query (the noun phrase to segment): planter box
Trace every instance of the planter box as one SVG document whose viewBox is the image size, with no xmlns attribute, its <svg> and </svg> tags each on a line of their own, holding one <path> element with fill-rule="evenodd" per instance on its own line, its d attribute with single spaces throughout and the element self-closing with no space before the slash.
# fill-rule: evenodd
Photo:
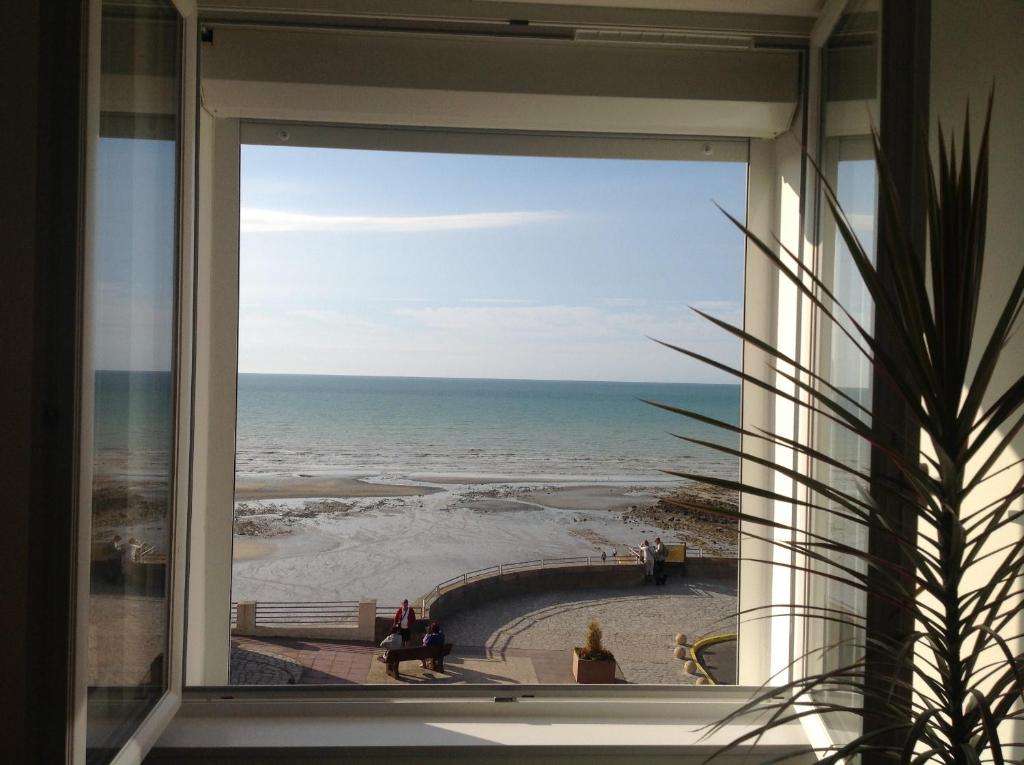
<svg viewBox="0 0 1024 765">
<path fill-rule="evenodd" d="M 616 662 L 612 659 L 594 660 L 582 660 L 574 649 L 572 671 L 577 683 L 582 684 L 609 684 L 614 683 Z"/>
</svg>

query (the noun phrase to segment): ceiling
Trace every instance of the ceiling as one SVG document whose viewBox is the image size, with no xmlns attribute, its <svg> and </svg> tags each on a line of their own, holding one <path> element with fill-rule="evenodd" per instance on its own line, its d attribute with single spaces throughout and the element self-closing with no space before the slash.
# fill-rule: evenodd
<svg viewBox="0 0 1024 765">
<path fill-rule="evenodd" d="M 629 9 L 654 9 L 658 10 L 777 15 L 816 17 L 824 4 L 825 0 L 520 0 L 524 3 L 538 5 L 589 6 Z M 505 0 L 479 0 L 483 2 L 502 2 Z"/>
<path fill-rule="evenodd" d="M 774 44 L 799 39 L 805 40 L 827 0 L 198 0 L 201 20 L 207 23 L 225 22 L 371 28 L 531 36 L 572 36 L 577 32 L 645 32 L 751 36 L 758 43 Z"/>
</svg>

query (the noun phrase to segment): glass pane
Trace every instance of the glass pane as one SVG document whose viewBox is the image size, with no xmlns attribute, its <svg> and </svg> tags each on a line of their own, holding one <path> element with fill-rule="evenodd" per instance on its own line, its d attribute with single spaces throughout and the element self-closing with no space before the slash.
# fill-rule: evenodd
<svg viewBox="0 0 1024 765">
<path fill-rule="evenodd" d="M 170 2 L 112 2 L 103 4 L 100 134 L 96 160 L 94 258 L 87 288 L 93 317 L 84 342 L 93 349 L 94 380 L 92 544 L 89 604 L 87 762 L 108 762 L 167 688 L 168 560 L 171 549 L 174 424 L 174 385 L 180 65 L 181 21 Z"/>
<path fill-rule="evenodd" d="M 822 167 L 865 252 L 874 259 L 875 242 L 876 178 L 870 131 L 877 122 L 877 12 L 862 12 L 856 2 L 840 23 L 825 52 L 825 94 L 822 151 Z M 812 576 L 811 603 L 826 610 L 835 619 L 813 620 L 809 628 L 810 671 L 826 672 L 854 665 L 863 655 L 864 634 L 857 621 L 866 611 L 865 593 L 838 579 Z M 873 327 L 873 304 L 848 249 L 828 212 L 821 223 L 822 273 L 825 282 L 856 322 L 870 332 Z M 872 377 L 870 364 L 839 326 L 824 320 L 820 341 L 820 369 L 838 390 L 867 409 L 871 407 Z M 865 473 L 870 471 L 870 446 L 846 430 L 822 418 L 817 429 L 817 444 L 850 469 Z M 862 549 L 867 546 L 867 534 L 859 523 L 823 513 L 812 521 L 813 531 L 835 541 Z M 850 471 L 821 465 L 818 475 L 831 486 L 855 496 L 867 488 Z M 834 736 L 839 740 L 858 729 L 859 719 L 846 713 L 825 716 Z M 863 571 L 863 561 L 836 554 L 831 565 L 821 566 L 822 572 L 835 577 L 846 576 L 840 566 Z M 860 703 L 860 697 L 835 689 L 820 692 L 822 699 L 854 707 Z M 852 323 L 844 322 L 845 329 L 856 336 Z"/>
<path fill-rule="evenodd" d="M 232 683 L 242 684 L 575 684 L 573 651 L 596 620 L 617 663 L 575 663 L 577 675 L 602 665 L 626 683 L 695 684 L 699 675 L 685 672 L 679 632 L 693 640 L 736 632 L 737 525 L 713 514 L 694 514 L 680 503 L 704 499 L 735 508 L 737 497 L 675 479 L 662 470 L 688 470 L 736 480 L 739 460 L 672 437 L 672 432 L 738 446 L 733 436 L 642 403 L 652 399 L 737 424 L 741 390 L 735 379 L 652 343 L 645 334 L 674 339 L 729 364 L 739 364 L 741 347 L 688 309 L 691 304 L 738 323 L 743 299 L 743 236 L 708 201 L 710 196 L 742 217 L 746 190 L 745 163 L 446 153 L 243 145 L 241 153 L 239 352 L 233 582 Z M 390 675 L 380 646 L 394 626 L 409 652 L 440 642 L 435 624 L 451 646 L 446 659 L 432 666 L 405 659 Z M 736 642 L 721 640 L 700 654 L 717 684 L 734 683 Z"/>
</svg>

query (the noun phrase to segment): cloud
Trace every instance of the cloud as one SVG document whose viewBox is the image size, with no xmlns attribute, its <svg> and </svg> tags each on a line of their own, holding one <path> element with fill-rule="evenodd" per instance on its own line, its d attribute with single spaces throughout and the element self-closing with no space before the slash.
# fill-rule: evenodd
<svg viewBox="0 0 1024 765">
<path fill-rule="evenodd" d="M 419 216 L 363 216 L 319 215 L 255 208 L 242 208 L 240 215 L 240 231 L 247 233 L 364 231 L 402 233 L 500 228 L 558 220 L 566 218 L 565 213 L 545 211 L 521 211 L 466 213 Z"/>
<path fill-rule="evenodd" d="M 737 301 L 721 300 L 709 300 L 705 301 L 695 301 L 689 304 L 690 307 L 720 318 L 735 320 L 742 316 L 742 307 Z"/>
<path fill-rule="evenodd" d="M 629 307 L 641 306 L 648 302 L 644 299 L 636 298 L 615 297 L 611 298 L 605 298 L 601 300 L 604 304 L 612 306 Z"/>
<path fill-rule="evenodd" d="M 524 305 L 537 303 L 537 301 L 533 299 L 496 298 L 465 298 L 462 302 L 467 303 L 500 304 Z"/>
<path fill-rule="evenodd" d="M 539 306 L 512 306 L 405 308 L 394 311 L 395 315 L 410 318 L 422 326 L 430 329 L 489 337 L 509 335 L 535 335 L 540 337 L 593 335 L 597 330 L 603 332 L 607 316 L 598 310 L 587 307 L 559 305 L 543 305 Z"/>
<path fill-rule="evenodd" d="M 583 305 L 544 304 L 536 305 L 459 305 L 397 308 L 375 318 L 322 306 L 298 306 L 279 312 L 242 315 L 239 336 L 239 366 L 242 371 L 420 376 L 560 379 L 651 380 L 709 382 L 733 381 L 720 373 L 670 351 L 647 339 L 648 335 L 688 347 L 727 363 L 739 363 L 739 344 L 682 307 L 668 312 L 624 312 Z"/>
</svg>

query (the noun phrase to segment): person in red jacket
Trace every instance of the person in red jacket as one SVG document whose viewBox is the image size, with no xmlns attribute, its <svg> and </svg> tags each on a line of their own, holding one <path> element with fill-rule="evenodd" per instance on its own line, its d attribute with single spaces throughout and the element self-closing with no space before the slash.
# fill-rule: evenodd
<svg viewBox="0 0 1024 765">
<path fill-rule="evenodd" d="M 402 601 L 402 606 L 396 610 L 393 625 L 399 628 L 403 643 L 403 647 L 409 645 L 411 633 L 416 620 L 415 612 L 409 605 L 408 599 Z"/>
</svg>

